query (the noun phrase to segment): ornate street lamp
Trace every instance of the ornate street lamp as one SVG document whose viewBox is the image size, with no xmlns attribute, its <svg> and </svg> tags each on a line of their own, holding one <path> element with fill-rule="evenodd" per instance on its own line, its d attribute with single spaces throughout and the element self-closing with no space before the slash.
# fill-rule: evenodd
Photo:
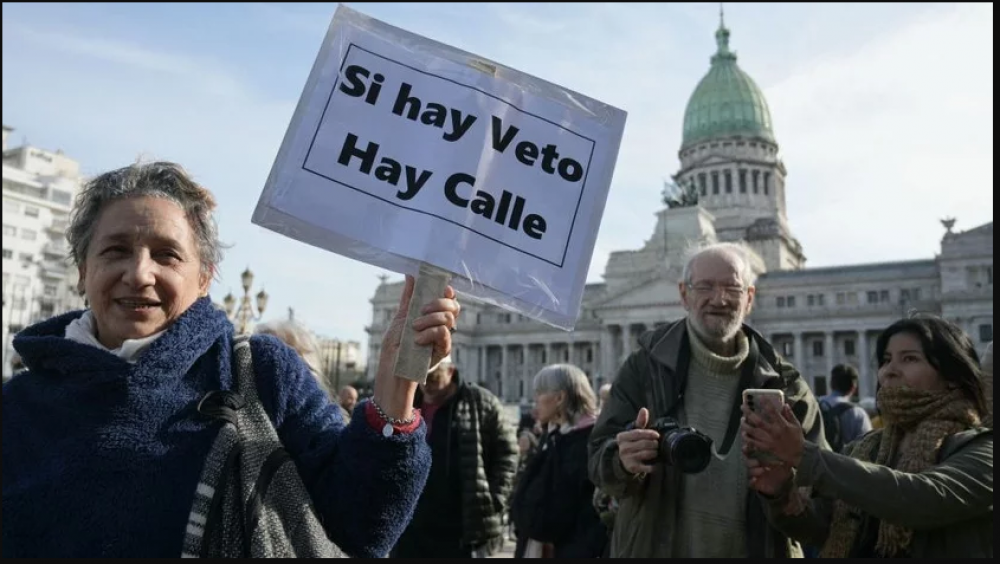
<svg viewBox="0 0 1000 564">
<path fill-rule="evenodd" d="M 241 280 L 244 292 L 237 309 L 237 300 L 230 291 L 223 300 L 223 304 L 226 314 L 233 323 L 240 335 L 249 333 L 252 323 L 260 320 L 266 308 L 269 296 L 263 289 L 256 294 L 256 312 L 253 304 L 250 291 L 255 276 L 248 267 L 241 275 Z"/>
</svg>

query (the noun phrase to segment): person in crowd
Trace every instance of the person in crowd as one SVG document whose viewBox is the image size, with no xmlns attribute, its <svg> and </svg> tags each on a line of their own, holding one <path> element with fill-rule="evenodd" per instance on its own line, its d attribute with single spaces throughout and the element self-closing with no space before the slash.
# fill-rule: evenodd
<svg viewBox="0 0 1000 564">
<path fill-rule="evenodd" d="M 522 405 L 520 409 L 520 416 L 517 427 L 517 436 L 520 437 L 524 431 L 533 432 L 533 429 L 536 423 L 536 418 L 534 412 L 534 408 L 528 405 Z"/>
<path fill-rule="evenodd" d="M 517 442 L 513 422 L 508 422 L 502 405 L 498 398 L 482 387 L 463 380 L 449 356 L 430 371 L 413 404 L 420 408 L 428 426 L 427 440 L 430 446 L 433 461 L 429 478 L 419 500 L 415 514 L 392 553 L 393 558 L 463 558 L 492 556 L 502 549 L 504 540 L 504 518 L 518 462 Z"/>
<path fill-rule="evenodd" d="M 519 460 L 519 468 L 524 466 L 524 465 L 537 450 L 539 438 L 530 430 L 524 430 L 518 438 Z"/>
<path fill-rule="evenodd" d="M 534 385 L 539 421 L 548 426 L 549 432 L 542 438 L 538 451 L 529 463 L 512 500 L 512 516 L 518 539 L 515 558 L 596 558 L 602 556 L 607 539 L 606 529 L 593 506 L 595 488 L 587 473 L 587 447 L 590 433 L 596 421 L 597 399 L 584 372 L 574 365 L 553 365 L 545 368 L 536 375 Z"/>
<path fill-rule="evenodd" d="M 596 486 L 619 503 L 610 552 L 613 558 L 721 558 L 801 556 L 801 548 L 768 524 L 758 497 L 749 495 L 747 471 L 740 457 L 740 407 L 744 388 L 780 389 L 803 425 L 805 438 L 827 448 L 818 403 L 800 374 L 781 359 L 769 342 L 744 323 L 754 304 L 756 276 L 749 249 L 744 244 L 719 243 L 695 247 L 685 265 L 678 289 L 688 317 L 640 336 L 638 350 L 630 355 L 615 380 L 610 397 L 593 432 L 590 447 L 590 474 Z M 712 452 L 704 472 L 688 474 L 673 464 L 653 462 L 661 455 L 668 457 L 674 452 L 657 429 L 667 429 L 669 423 L 692 427 L 712 441 Z"/>
<path fill-rule="evenodd" d="M 350 422 L 350 415 L 354 410 L 359 400 L 359 393 L 357 389 L 351 386 L 345 386 L 340 390 L 339 397 L 339 405 L 344 413 L 348 414 L 346 421 Z"/>
<path fill-rule="evenodd" d="M 78 194 L 67 235 L 89 309 L 57 316 L 21 331 L 13 344 L 24 360 L 30 377 L 17 378 L 3 386 L 3 428 L 2 551 L 4 557 L 181 557 L 199 477 L 221 425 L 196 409 L 207 393 L 233 387 L 233 325 L 209 298 L 209 288 L 222 257 L 214 216 L 215 198 L 174 162 L 136 164 L 92 177 Z M 299 354 L 273 336 L 257 335 L 250 340 L 259 397 L 309 492 L 331 540 L 352 557 L 380 557 L 388 552 L 412 514 L 431 465 L 424 423 L 412 407 L 417 384 L 394 376 L 395 355 L 400 344 L 415 281 L 408 277 L 396 317 L 387 331 L 376 377 L 374 399 L 357 407 L 354 421 L 347 427 Z M 413 322 L 416 345 L 432 346 L 435 361 L 451 352 L 451 331 L 461 310 L 450 287 Z"/>
<path fill-rule="evenodd" d="M 11 368 L 13 373 L 17 373 L 25 370 L 26 368 L 21 356 L 16 353 L 12 355 L 11 364 Z"/>
<path fill-rule="evenodd" d="M 353 412 L 353 411 L 357 404 L 359 399 L 359 395 L 358 390 L 351 386 L 346 386 L 341 389 L 339 396 L 340 405 L 349 412 Z"/>
<path fill-rule="evenodd" d="M 322 376 L 320 368 L 318 343 L 309 330 L 299 323 L 293 320 L 283 320 L 259 324 L 255 328 L 255 333 L 259 335 L 272 335 L 297 352 L 307 368 L 317 381 L 317 385 L 327 394 L 331 395 L 328 384 Z"/>
<path fill-rule="evenodd" d="M 969 337 L 956 325 L 936 317 L 916 317 L 897 322 L 884 331 L 877 342 L 879 391 L 878 402 L 886 427 L 849 445 L 844 454 L 825 451 L 803 440 L 803 429 L 788 408 L 760 416 L 745 409 L 744 448 L 768 452 L 774 459 L 763 461 L 746 456 L 752 486 L 766 502 L 770 521 L 787 535 L 822 549 L 822 558 L 993 558 L 993 430 L 979 427 L 988 410 L 977 353 Z"/>
<path fill-rule="evenodd" d="M 820 399 L 820 404 L 823 418 L 826 440 L 834 452 L 841 452 L 844 446 L 862 437 L 871 431 L 873 427 L 867 413 L 860 407 L 853 404 L 851 399 L 857 394 L 859 383 L 859 373 L 855 367 L 841 364 L 833 368 L 831 375 L 831 394 Z"/>
<path fill-rule="evenodd" d="M 593 505 L 606 529 L 609 535 L 612 534 L 618 509 L 618 502 L 612 496 L 607 494 L 599 488 L 596 488 L 593 501 Z M 610 399 L 613 384 L 609 383 L 605 383 L 600 387 L 598 395 L 599 403 L 598 413 L 604 409 Z M 610 556 L 610 540 L 606 545 L 605 553 L 601 556 L 606 557 Z"/>
<path fill-rule="evenodd" d="M 599 402 L 598 409 L 598 413 L 602 410 L 609 400 L 610 398 L 612 388 L 612 384 L 606 383 L 601 386 L 599 390 L 598 396 Z"/>
<path fill-rule="evenodd" d="M 873 431 L 883 428 L 882 420 L 877 408 L 877 400 L 873 397 L 861 399 L 859 404 L 862 409 L 864 409 L 871 422 Z"/>
<path fill-rule="evenodd" d="M 993 343 L 990 343 L 984 356 L 983 363 L 984 392 L 987 399 L 988 414 L 984 422 L 985 426 L 992 429 L 993 411 L 993 361 L 992 357 Z"/>
<path fill-rule="evenodd" d="M 25 370 L 25 366 L 19 354 L 13 353 L 10 361 L 11 371 L 10 375 L 4 377 L 4 383 Z"/>
</svg>

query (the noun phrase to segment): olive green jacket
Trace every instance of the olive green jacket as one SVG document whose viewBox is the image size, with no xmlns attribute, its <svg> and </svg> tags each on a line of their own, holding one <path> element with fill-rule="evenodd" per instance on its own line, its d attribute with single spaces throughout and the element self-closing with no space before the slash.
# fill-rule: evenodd
<svg viewBox="0 0 1000 564">
<path fill-rule="evenodd" d="M 907 474 L 807 445 L 795 482 L 797 487 L 811 487 L 814 495 L 805 512 L 798 516 L 785 516 L 782 510 L 788 498 L 766 503 L 769 520 L 780 530 L 791 537 L 812 546 L 823 546 L 829 533 L 834 500 L 841 500 L 860 509 L 866 515 L 912 529 L 914 536 L 911 552 L 913 558 L 993 558 L 993 430 L 981 429 L 954 435 L 944 443 L 938 465 L 918 474 Z M 846 448 L 849 454 L 857 447 L 856 442 Z"/>
</svg>

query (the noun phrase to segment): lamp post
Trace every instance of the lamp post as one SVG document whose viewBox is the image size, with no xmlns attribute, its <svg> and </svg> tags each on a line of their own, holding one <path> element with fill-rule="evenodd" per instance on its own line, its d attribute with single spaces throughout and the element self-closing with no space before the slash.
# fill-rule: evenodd
<svg viewBox="0 0 1000 564">
<path fill-rule="evenodd" d="M 254 276 L 249 267 L 242 274 L 241 279 L 244 292 L 237 309 L 236 299 L 231 292 L 224 297 L 223 304 L 228 317 L 234 324 L 239 334 L 248 334 L 252 322 L 259 321 L 265 310 L 269 296 L 262 290 L 256 294 L 256 313 L 251 298 L 251 289 L 253 282 Z"/>
<path fill-rule="evenodd" d="M 333 393 L 339 393 L 341 386 L 341 356 L 343 344 L 340 340 L 327 339 L 323 339 L 321 347 L 323 367 L 323 375 L 327 383 L 332 387 Z"/>
</svg>

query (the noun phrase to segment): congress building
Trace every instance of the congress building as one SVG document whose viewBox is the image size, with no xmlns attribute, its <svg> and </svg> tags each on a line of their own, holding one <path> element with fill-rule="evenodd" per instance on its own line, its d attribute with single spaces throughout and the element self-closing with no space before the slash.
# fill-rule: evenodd
<svg viewBox="0 0 1000 564">
<path fill-rule="evenodd" d="M 805 252 L 789 228 L 786 212 L 786 169 L 780 158 L 767 101 L 754 81 L 738 66 L 736 54 L 729 50 L 729 31 L 721 26 L 716 35 L 718 48 L 708 72 L 695 89 L 685 112 L 680 168 L 673 177 L 680 196 L 667 198 L 645 247 L 612 253 L 606 266 L 603 283 L 587 285 L 580 319 L 574 332 L 564 332 L 494 306 L 464 302 L 460 330 L 455 336 L 454 359 L 464 379 L 482 384 L 510 404 L 532 401 L 531 379 L 546 364 L 569 362 L 584 368 L 596 386 L 613 380 L 622 360 L 637 346 L 638 335 L 685 315 L 678 289 L 685 252 L 696 241 L 745 241 L 756 251 L 755 265 L 762 274 L 757 284 L 757 302 L 750 323 L 802 372 L 818 395 L 827 393 L 830 370 L 838 363 L 852 363 L 861 371 L 861 397 L 872 397 L 875 392 L 874 349 L 880 330 L 913 311 L 936 313 L 961 325 L 983 350 L 993 338 L 993 222 L 968 231 L 953 232 L 953 222 L 944 221 L 943 232 L 940 249 L 929 249 L 926 260 L 821 268 L 805 268 Z M 383 333 L 394 314 L 403 284 L 383 278 L 372 299 L 373 317 L 368 327 L 370 371 L 376 366 Z"/>
</svg>

